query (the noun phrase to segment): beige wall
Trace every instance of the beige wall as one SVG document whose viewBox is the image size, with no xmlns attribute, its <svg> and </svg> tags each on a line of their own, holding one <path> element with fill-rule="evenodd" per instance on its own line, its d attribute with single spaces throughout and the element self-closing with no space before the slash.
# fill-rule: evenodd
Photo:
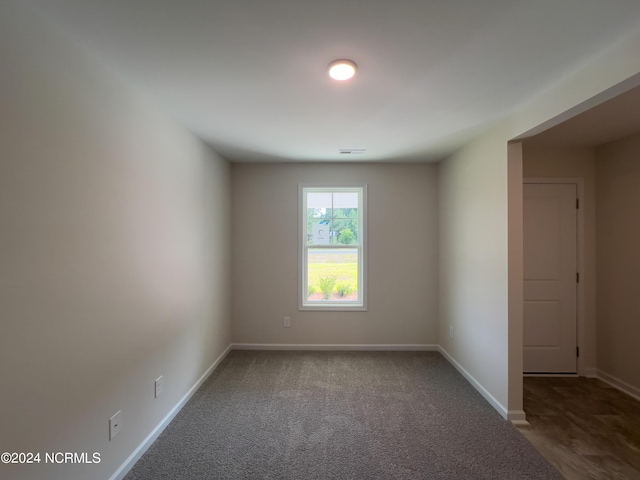
<svg viewBox="0 0 640 480">
<path fill-rule="evenodd" d="M 584 185 L 584 198 L 581 199 L 584 218 L 584 264 L 581 273 L 581 280 L 584 284 L 584 299 L 583 324 L 579 325 L 578 340 L 581 347 L 580 368 L 580 373 L 594 375 L 596 366 L 596 200 L 595 151 L 590 148 L 567 148 L 531 145 L 525 141 L 523 163 L 524 177 L 570 177 L 583 179 Z"/>
<path fill-rule="evenodd" d="M 507 147 L 508 141 L 526 138 L 554 125 L 640 83 L 640 27 L 613 47 L 535 98 L 445 161 L 439 171 L 439 208 L 440 250 L 439 275 L 440 343 L 501 413 L 509 418 L 523 419 L 522 402 L 522 273 L 518 266 L 522 259 L 522 243 L 517 231 L 522 229 L 521 155 L 510 157 Z M 447 339 L 449 324 L 454 324 L 456 331 L 454 340 Z M 467 240 L 472 235 L 478 235 L 478 243 Z"/>
<path fill-rule="evenodd" d="M 506 416 L 508 359 L 507 195 L 507 139 L 504 127 L 485 135 L 441 164 L 439 168 L 439 288 L 440 328 L 439 343 L 451 357 L 474 378 L 485 392 L 494 398 L 503 409 L 501 413 Z M 449 338 L 450 326 L 454 328 L 454 339 Z"/>
<path fill-rule="evenodd" d="M 437 308 L 437 211 L 436 166 L 429 164 L 403 165 L 359 164 L 232 164 L 232 209 L 233 267 L 232 295 L 233 341 L 237 343 L 306 344 L 436 344 L 438 339 Z M 321 185 L 350 184 L 367 184 L 368 188 L 368 312 L 332 312 L 298 311 L 298 187 L 300 183 Z M 283 328 L 283 316 L 291 316 L 292 328 Z"/>
<path fill-rule="evenodd" d="M 625 139 L 599 147 L 596 151 L 597 221 L 598 320 L 597 324 L 598 346 L 598 367 L 599 371 L 631 386 L 640 392 L 640 350 L 637 345 L 640 334 L 640 304 L 638 300 L 640 284 L 640 216 L 638 212 L 640 208 L 640 133 Z"/>
<path fill-rule="evenodd" d="M 0 465 L 1 479 L 108 479 L 230 344 L 229 280 L 229 252 L 230 173 L 228 165 L 202 143 L 132 93 L 80 51 L 56 35 L 20 6 L 0 4 L 0 222 L 0 452 L 99 452 L 102 463 L 89 465 Z M 108 419 L 122 409 L 123 429 L 113 441 L 108 441 Z M 164 374 L 166 392 L 156 400 L 153 395 L 154 379 Z"/>
</svg>

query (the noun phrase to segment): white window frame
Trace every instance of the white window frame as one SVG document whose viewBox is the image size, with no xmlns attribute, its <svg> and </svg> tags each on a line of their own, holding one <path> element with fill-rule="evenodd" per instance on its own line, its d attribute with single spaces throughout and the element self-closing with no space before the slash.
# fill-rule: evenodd
<svg viewBox="0 0 640 480">
<path fill-rule="evenodd" d="M 299 223 L 298 231 L 299 235 L 298 243 L 299 247 L 299 275 L 298 310 L 329 311 L 367 311 L 367 305 L 367 210 L 367 185 L 308 185 L 300 184 L 298 189 Z M 307 243 L 307 192 L 354 192 L 358 192 L 359 201 L 358 208 L 358 231 L 359 245 L 355 247 L 358 249 L 358 300 L 353 302 L 345 301 L 338 302 L 322 301 L 308 301 L 308 275 L 307 254 L 310 247 Z M 349 248 L 354 249 L 353 245 L 344 246 L 340 245 L 326 246 L 333 249 Z"/>
</svg>

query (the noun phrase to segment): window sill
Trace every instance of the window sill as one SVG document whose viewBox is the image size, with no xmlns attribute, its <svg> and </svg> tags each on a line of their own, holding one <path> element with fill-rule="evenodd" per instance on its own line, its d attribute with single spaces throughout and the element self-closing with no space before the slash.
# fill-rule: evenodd
<svg viewBox="0 0 640 480">
<path fill-rule="evenodd" d="M 303 305 L 298 307 L 298 311 L 367 311 L 367 307 L 362 305 L 355 305 L 351 306 L 347 305 Z"/>
</svg>

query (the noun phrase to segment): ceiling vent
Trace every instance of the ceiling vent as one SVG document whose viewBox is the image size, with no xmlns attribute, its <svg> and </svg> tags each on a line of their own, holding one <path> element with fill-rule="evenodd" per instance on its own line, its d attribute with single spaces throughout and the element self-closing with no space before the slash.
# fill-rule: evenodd
<svg viewBox="0 0 640 480">
<path fill-rule="evenodd" d="M 339 154 L 343 155 L 345 154 L 350 155 L 348 154 L 356 155 L 360 155 L 365 153 L 367 149 L 339 149 Z"/>
</svg>

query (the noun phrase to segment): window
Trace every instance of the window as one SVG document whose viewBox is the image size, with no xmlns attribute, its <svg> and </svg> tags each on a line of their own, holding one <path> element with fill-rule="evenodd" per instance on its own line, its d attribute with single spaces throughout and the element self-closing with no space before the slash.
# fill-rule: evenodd
<svg viewBox="0 0 640 480">
<path fill-rule="evenodd" d="M 300 186 L 300 193 L 300 297 L 299 309 L 304 310 L 366 310 L 366 284 L 365 265 L 366 227 L 365 222 L 366 186 L 350 187 L 310 187 Z"/>
</svg>

